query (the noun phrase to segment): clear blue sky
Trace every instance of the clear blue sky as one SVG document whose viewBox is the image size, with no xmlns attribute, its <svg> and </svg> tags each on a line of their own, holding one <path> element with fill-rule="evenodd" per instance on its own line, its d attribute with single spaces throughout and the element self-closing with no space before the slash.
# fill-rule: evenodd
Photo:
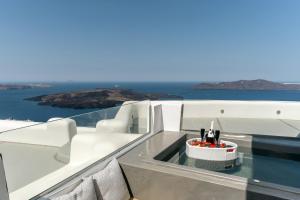
<svg viewBox="0 0 300 200">
<path fill-rule="evenodd" d="M 161 0 L 157 0 L 93 1 L 57 0 L 11 1 L 0 1 L 0 81 L 66 81 L 70 80 L 79 81 L 209 81 L 263 78 L 272 80 L 287 81 L 300 81 L 300 0 L 196 0 Z"/>
</svg>

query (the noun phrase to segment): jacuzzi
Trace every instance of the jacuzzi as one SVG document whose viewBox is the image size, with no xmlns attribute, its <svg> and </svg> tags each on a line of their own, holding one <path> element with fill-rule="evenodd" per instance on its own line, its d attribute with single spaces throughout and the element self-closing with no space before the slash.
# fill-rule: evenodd
<svg viewBox="0 0 300 200">
<path fill-rule="evenodd" d="M 225 139 L 232 141 L 231 145 L 237 148 L 229 157 L 226 157 L 225 149 L 223 149 L 223 157 L 221 157 L 209 148 L 203 149 L 202 155 L 197 155 L 199 152 L 194 152 L 187 143 L 198 136 L 194 134 L 187 134 L 187 135 L 171 145 L 155 157 L 154 159 L 181 166 L 185 168 L 196 169 L 202 169 L 240 177 L 246 178 L 255 182 L 265 182 L 290 187 L 300 188 L 300 139 L 280 137 L 260 136 L 252 136 L 251 141 L 246 141 L 246 139 L 237 139 L 234 137 Z"/>
</svg>

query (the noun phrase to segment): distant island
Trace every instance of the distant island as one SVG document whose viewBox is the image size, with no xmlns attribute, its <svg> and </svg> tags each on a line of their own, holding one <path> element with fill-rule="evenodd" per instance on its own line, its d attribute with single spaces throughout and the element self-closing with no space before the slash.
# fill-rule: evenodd
<svg viewBox="0 0 300 200">
<path fill-rule="evenodd" d="M 36 83 L 32 84 L 0 84 L 0 91 L 3 90 L 22 90 L 27 89 L 40 88 L 44 88 L 51 87 L 51 85 L 47 84 L 39 83 Z"/>
<path fill-rule="evenodd" d="M 193 87 L 196 89 L 214 89 L 235 90 L 300 90 L 300 84 L 287 84 L 260 79 L 256 79 L 258 80 L 241 80 L 237 81 L 229 82 L 203 83 L 198 84 Z"/>
<path fill-rule="evenodd" d="M 24 100 L 35 101 L 40 105 L 47 105 L 55 107 L 68 108 L 80 109 L 91 108 L 104 108 L 116 106 L 126 101 L 138 101 L 145 100 L 174 99 L 182 99 L 182 97 L 174 95 L 159 93 L 146 93 L 136 92 L 132 90 L 115 88 L 113 89 L 104 89 L 98 88 L 100 89 L 87 90 L 71 92 L 52 94 L 48 95 L 44 95 L 27 98 Z"/>
</svg>

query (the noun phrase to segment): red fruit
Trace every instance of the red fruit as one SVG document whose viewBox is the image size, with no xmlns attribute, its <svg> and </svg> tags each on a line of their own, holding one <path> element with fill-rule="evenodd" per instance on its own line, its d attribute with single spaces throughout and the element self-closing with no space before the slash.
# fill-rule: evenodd
<svg viewBox="0 0 300 200">
<path fill-rule="evenodd" d="M 210 144 L 210 147 L 215 148 L 217 146 L 214 144 Z"/>
<path fill-rule="evenodd" d="M 198 140 L 193 140 L 193 142 L 192 140 L 190 144 L 193 146 L 198 146 L 202 144 L 202 142 Z"/>
</svg>

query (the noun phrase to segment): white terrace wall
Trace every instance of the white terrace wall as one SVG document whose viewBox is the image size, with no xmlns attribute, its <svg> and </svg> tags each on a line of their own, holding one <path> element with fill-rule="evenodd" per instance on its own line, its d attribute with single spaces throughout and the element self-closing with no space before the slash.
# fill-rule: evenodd
<svg viewBox="0 0 300 200">
<path fill-rule="evenodd" d="M 300 120 L 300 102 L 276 101 L 234 101 L 212 100 L 186 100 L 182 101 L 152 101 L 151 103 L 152 107 L 158 105 L 162 105 L 162 114 L 164 129 L 166 131 L 179 131 L 180 129 L 181 117 L 192 118 L 236 118 L 244 118 L 267 119 L 279 119 Z"/>
<path fill-rule="evenodd" d="M 183 106 L 183 116 L 191 118 L 196 117 L 206 117 L 229 118 L 244 118 L 267 119 L 287 119 L 300 120 L 300 103 L 296 102 L 283 102 L 261 101 L 184 101 Z"/>
</svg>

